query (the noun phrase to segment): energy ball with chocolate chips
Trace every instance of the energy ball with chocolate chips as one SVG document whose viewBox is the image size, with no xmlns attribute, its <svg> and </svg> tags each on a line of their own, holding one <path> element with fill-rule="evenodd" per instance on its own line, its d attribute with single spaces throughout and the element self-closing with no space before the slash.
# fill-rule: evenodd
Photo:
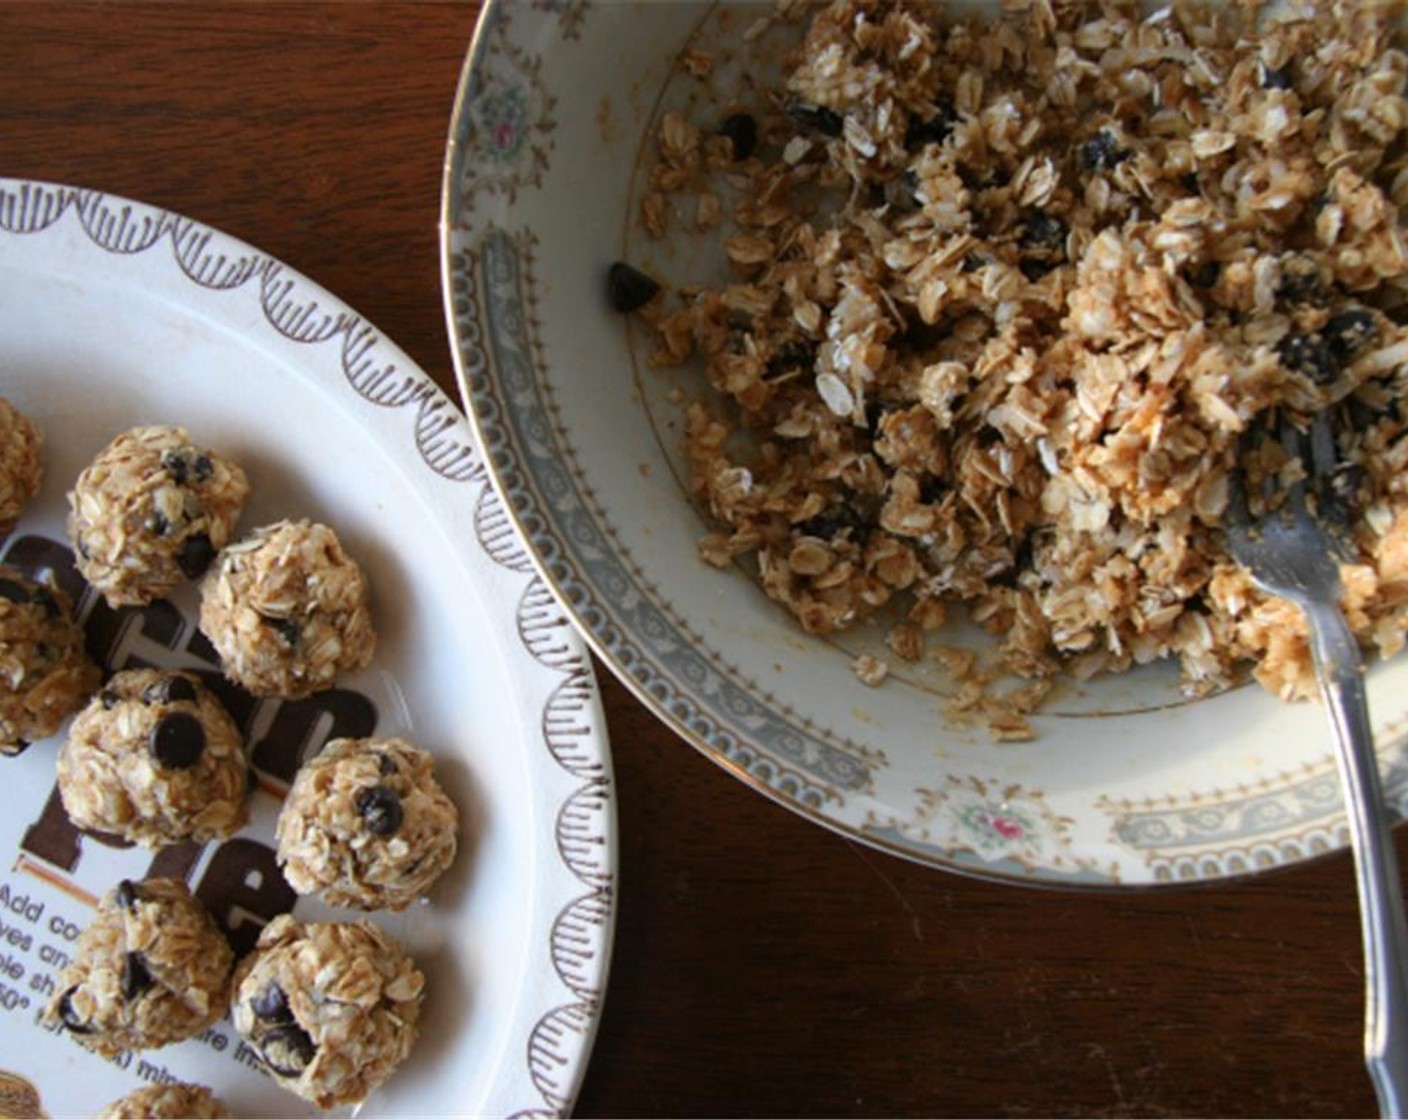
<svg viewBox="0 0 1408 1120">
<path fill-rule="evenodd" d="M 42 434 L 38 426 L 4 398 L 0 398 L 0 539 L 8 534 L 16 523 L 25 505 L 37 494 L 43 479 L 42 448 Z"/>
<path fill-rule="evenodd" d="M 234 953 L 207 910 L 182 880 L 159 878 L 139 881 L 123 880 L 104 897 L 93 921 L 77 939 L 72 963 L 63 969 L 44 1017 L 61 1026 L 84 1047 L 109 1057 L 122 1051 L 156 1048 L 194 1036 L 216 1022 L 227 1010 Z"/>
<path fill-rule="evenodd" d="M 455 858 L 458 811 L 434 778 L 431 755 L 399 739 L 335 739 L 299 771 L 281 811 L 277 825 L 278 857 L 290 886 L 302 894 L 318 893 L 329 904 L 367 910 L 384 909 L 400 910 L 424 894 Z"/>
<path fill-rule="evenodd" d="M 260 529 L 224 551 L 201 587 L 200 628 L 219 653 L 225 675 L 255 695 L 299 698 L 330 687 L 340 675 L 366 667 L 374 652 L 376 639 L 369 610 L 367 584 L 360 566 L 346 553 L 333 530 L 319 523 L 286 520 Z"/>
<path fill-rule="evenodd" d="M 152 1085 L 134 1091 L 107 1106 L 99 1115 L 98 1120 L 231 1120 L 232 1114 L 224 1103 L 205 1085 L 180 1082 Z"/>
<path fill-rule="evenodd" d="M 188 839 L 203 842 L 231 837 L 247 821 L 248 761 L 241 732 L 219 701 L 193 674 L 144 669 L 117 672 L 79 714 L 58 754 L 58 784 L 65 810 L 78 827 L 112 833 L 144 846 L 157 848 Z"/>
<path fill-rule="evenodd" d="M 265 926 L 253 951 L 241 961 L 234 978 L 232 1017 L 236 1030 L 248 1041 L 279 1085 L 324 1109 L 357 1103 L 387 1079 L 408 1054 L 417 1036 L 425 978 L 398 942 L 368 921 L 304 923 L 284 914 Z"/>
<path fill-rule="evenodd" d="M 83 632 L 73 618 L 71 601 L 57 586 L 35 582 L 14 568 L 0 565 L 0 755 L 17 755 L 33 741 L 54 734 L 69 715 L 81 707 L 98 685 L 101 674 L 85 653 Z"/>
<path fill-rule="evenodd" d="M 81 474 L 69 498 L 68 531 L 78 554 L 78 569 L 112 606 L 142 605 L 172 592 L 185 581 L 200 577 L 229 540 L 250 491 L 242 468 L 210 451 L 193 445 L 185 429 L 171 426 L 136 427 L 116 437 Z"/>
</svg>

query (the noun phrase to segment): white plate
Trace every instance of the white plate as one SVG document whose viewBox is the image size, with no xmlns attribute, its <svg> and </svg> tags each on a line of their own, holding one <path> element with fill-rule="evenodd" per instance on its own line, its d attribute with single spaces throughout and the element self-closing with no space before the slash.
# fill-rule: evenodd
<svg viewBox="0 0 1408 1120">
<path fill-rule="evenodd" d="M 443 254 L 460 383 L 506 504 L 531 544 L 536 562 L 606 663 L 679 735 L 746 782 L 802 814 L 856 839 L 927 864 L 1019 883 L 1120 886 L 1230 877 L 1307 858 L 1347 843 L 1325 716 L 1317 705 L 1285 705 L 1253 686 L 1194 703 L 1182 700 L 1170 665 L 1063 689 L 1048 705 L 1033 743 L 992 743 L 982 727 L 962 726 L 942 714 L 951 681 L 898 663 L 880 689 L 865 688 L 850 670 L 856 653 L 884 652 L 882 625 L 828 642 L 809 636 L 738 567 L 722 572 L 700 562 L 695 544 L 708 527 L 686 494 L 681 409 L 702 387 L 702 375 L 650 367 L 650 340 L 606 305 L 605 269 L 621 257 L 675 286 L 725 277 L 719 238 L 648 240 L 637 221 L 660 113 L 680 106 L 701 121 L 721 120 L 745 76 L 756 81 L 777 55 L 773 32 L 740 49 L 743 30 L 770 8 L 754 4 L 507 4 L 489 0 L 481 17 L 458 100 L 445 181 Z M 1408 799 L 1408 773 L 1400 758 L 1408 724 L 1408 656 L 1371 669 L 1369 689 L 1389 799 L 1399 813 Z M 715 68 L 704 81 L 685 74 L 677 61 L 686 44 L 715 49 Z M 683 195 L 672 228 L 693 222 L 692 200 Z"/>
<path fill-rule="evenodd" d="M 136 423 L 175 422 L 244 465 L 254 489 L 241 528 L 302 515 L 332 525 L 369 573 L 380 643 L 371 667 L 308 702 L 242 706 L 260 777 L 250 826 L 231 842 L 159 856 L 251 938 L 259 921 L 290 901 L 270 860 L 273 822 L 296 757 L 338 733 L 405 735 L 436 754 L 437 770 L 465 820 L 458 860 L 424 905 L 372 918 L 403 939 L 429 977 L 421 1038 L 408 1061 L 365 1106 L 374 1115 L 566 1113 L 582 1078 L 604 988 L 614 916 L 615 818 L 606 734 L 589 658 L 531 568 L 490 488 L 466 423 L 427 375 L 361 317 L 295 271 L 242 243 L 183 217 L 85 189 L 0 180 L 0 391 L 44 428 L 47 474 L 41 494 L 5 545 L 10 562 L 67 564 L 63 497 L 81 468 L 115 433 Z M 169 1076 L 211 1084 L 239 1116 L 315 1114 L 253 1067 L 226 1018 L 201 1039 L 108 1062 L 38 1025 L 35 1015 L 96 894 L 153 866 L 152 853 L 76 838 L 53 803 L 55 737 L 0 765 L 0 1071 L 34 1085 L 49 1115 L 90 1115 L 124 1092 Z M 210 668 L 194 626 L 196 596 L 188 586 L 169 605 L 114 613 L 88 592 L 80 605 L 91 644 L 108 671 L 141 661 Z M 331 911 L 300 899 L 294 913 L 313 918 Z"/>
</svg>

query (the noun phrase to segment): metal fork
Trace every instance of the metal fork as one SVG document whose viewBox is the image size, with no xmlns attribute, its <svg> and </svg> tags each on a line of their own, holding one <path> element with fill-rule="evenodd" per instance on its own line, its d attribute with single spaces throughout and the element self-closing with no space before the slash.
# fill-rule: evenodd
<svg viewBox="0 0 1408 1120">
<path fill-rule="evenodd" d="M 1331 718 L 1355 864 L 1365 959 L 1365 1061 L 1384 1117 L 1404 1117 L 1408 1104 L 1408 937 L 1396 858 L 1383 802 L 1358 646 L 1340 608 L 1339 542 L 1324 521 L 1333 519 L 1335 501 L 1329 487 L 1335 459 L 1335 441 L 1327 413 L 1315 416 L 1308 436 L 1283 422 L 1279 439 L 1287 453 L 1304 463 L 1317 500 L 1316 513 L 1308 507 L 1305 478 L 1287 487 L 1282 509 L 1252 518 L 1240 469 L 1232 471 L 1226 534 L 1231 553 L 1261 589 L 1297 604 L 1306 616 L 1319 688 Z"/>
</svg>

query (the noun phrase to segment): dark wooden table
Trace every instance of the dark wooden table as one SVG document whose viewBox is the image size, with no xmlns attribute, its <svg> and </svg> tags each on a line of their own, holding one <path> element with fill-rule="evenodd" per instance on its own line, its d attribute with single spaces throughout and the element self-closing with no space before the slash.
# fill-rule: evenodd
<svg viewBox="0 0 1408 1120">
<path fill-rule="evenodd" d="M 577 1110 L 580 1116 L 858 1115 L 1333 1116 L 1373 1114 L 1375 1102 L 1360 1063 L 1362 969 L 1350 859 L 1342 855 L 1238 885 L 1138 894 L 1071 894 L 1002 887 L 911 866 L 806 823 L 742 786 L 674 737 L 599 666 L 619 785 L 620 907 L 609 997 Z M 459 70 L 477 16 L 474 3 L 0 3 L 0 175 L 41 178 L 103 189 L 182 212 L 251 242 L 311 276 L 364 314 L 455 394 L 438 280 L 437 219 L 445 134 Z"/>
</svg>

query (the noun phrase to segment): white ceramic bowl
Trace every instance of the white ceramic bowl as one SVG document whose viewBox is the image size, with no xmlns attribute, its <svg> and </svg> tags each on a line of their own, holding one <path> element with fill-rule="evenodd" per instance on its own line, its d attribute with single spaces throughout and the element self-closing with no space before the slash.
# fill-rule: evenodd
<svg viewBox="0 0 1408 1120">
<path fill-rule="evenodd" d="M 1347 843 L 1326 721 L 1316 705 L 1285 705 L 1253 685 L 1194 703 L 1179 695 L 1175 667 L 1164 665 L 1061 690 L 1038 718 L 1035 742 L 1001 744 L 943 717 L 944 679 L 899 663 L 879 690 L 861 685 L 850 668 L 856 653 L 883 650 L 879 629 L 823 640 L 808 636 L 738 568 L 719 571 L 698 560 L 696 545 L 707 524 L 685 496 L 681 407 L 669 393 L 689 376 L 648 366 L 644 333 L 608 307 L 603 276 L 610 261 L 623 258 L 674 283 L 723 276 L 722 254 L 709 242 L 648 241 L 636 219 L 654 121 L 666 108 L 727 99 L 730 80 L 767 63 L 735 52 L 742 28 L 765 9 L 688 4 L 489 3 L 480 22 L 456 107 L 445 180 L 442 264 L 461 387 L 499 488 L 545 577 L 604 661 L 677 733 L 744 781 L 804 815 L 879 848 L 936 866 L 1024 883 L 1128 885 L 1228 877 L 1303 859 Z M 1399 758 L 1408 722 L 1408 660 L 1373 668 L 1369 688 L 1389 799 L 1401 813 L 1408 781 Z M 690 40 L 721 49 L 708 83 L 684 76 L 675 60 Z"/>
</svg>

